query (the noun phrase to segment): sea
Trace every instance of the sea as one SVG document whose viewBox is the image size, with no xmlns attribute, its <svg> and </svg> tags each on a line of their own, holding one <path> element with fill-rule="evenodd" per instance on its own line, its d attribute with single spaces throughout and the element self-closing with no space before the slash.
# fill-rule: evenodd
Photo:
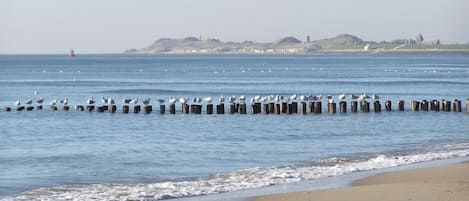
<svg viewBox="0 0 469 201">
<path fill-rule="evenodd" d="M 469 54 L 457 53 L 423 54 L 400 54 L 284 55 L 136 55 L 128 54 L 78 55 L 74 57 L 63 55 L 0 55 L 0 200 L 133 200 L 196 199 L 207 195 L 226 194 L 302 182 L 445 159 L 469 157 L 469 115 L 466 111 L 466 100 L 469 96 Z M 160 114 L 157 99 L 188 97 L 191 104 L 193 97 L 213 97 L 215 105 L 220 97 L 247 95 L 247 100 L 254 96 L 281 95 L 285 97 L 293 95 L 332 95 L 336 100 L 341 93 L 359 95 L 363 93 L 378 95 L 382 103 L 386 100 L 392 100 L 393 112 L 373 112 L 343 113 L 327 114 L 323 99 L 323 114 L 251 114 L 248 108 L 248 114 L 181 114 L 181 104 L 176 105 L 177 114 Z M 462 112 L 410 112 L 409 100 L 462 100 Z M 73 109 L 74 105 L 83 105 L 93 96 L 99 106 L 101 97 L 112 98 L 117 102 L 117 113 L 80 112 Z M 151 99 L 153 113 L 125 114 L 121 111 L 123 98 Z M 27 100 L 33 100 L 33 106 L 41 96 L 44 100 L 44 110 L 15 111 L 15 100 L 24 105 Z M 67 97 L 72 110 L 68 111 L 59 110 L 54 112 L 47 105 L 54 99 L 60 100 Z M 405 112 L 396 111 L 397 100 L 405 100 Z M 6 112 L 3 107 L 11 107 L 14 111 Z"/>
</svg>

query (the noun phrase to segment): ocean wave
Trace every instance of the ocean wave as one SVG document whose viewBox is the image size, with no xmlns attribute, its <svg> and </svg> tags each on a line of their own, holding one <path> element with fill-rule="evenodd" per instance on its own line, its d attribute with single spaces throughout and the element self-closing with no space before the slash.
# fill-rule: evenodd
<svg viewBox="0 0 469 201">
<path fill-rule="evenodd" d="M 157 200 L 195 196 L 236 191 L 269 186 L 316 179 L 341 175 L 361 171 L 393 167 L 434 160 L 469 156 L 469 143 L 463 143 L 459 144 L 446 145 L 432 151 L 421 151 L 418 153 L 398 154 L 400 153 L 372 155 L 364 159 L 352 159 L 332 158 L 317 160 L 316 162 L 297 165 L 274 167 L 260 167 L 219 174 L 187 181 L 173 181 L 153 183 L 125 184 L 90 184 L 68 185 L 40 188 L 33 190 L 23 192 L 12 198 L 5 198 L 2 200 Z"/>
</svg>

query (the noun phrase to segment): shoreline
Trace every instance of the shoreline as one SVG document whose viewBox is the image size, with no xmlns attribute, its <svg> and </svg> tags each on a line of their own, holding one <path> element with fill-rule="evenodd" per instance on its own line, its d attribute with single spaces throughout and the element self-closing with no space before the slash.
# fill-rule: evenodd
<svg viewBox="0 0 469 201">
<path fill-rule="evenodd" d="M 387 200 L 391 201 L 400 200 L 442 200 L 452 201 L 463 200 L 469 196 L 469 162 L 465 156 L 465 160 L 461 162 L 427 167 L 422 167 L 378 173 L 364 178 L 353 181 L 350 185 L 343 187 L 333 188 L 318 190 L 313 190 L 256 196 L 249 198 L 250 201 L 278 201 L 282 200 L 286 201 L 293 200 L 297 201 L 308 200 L 358 200 Z"/>
</svg>

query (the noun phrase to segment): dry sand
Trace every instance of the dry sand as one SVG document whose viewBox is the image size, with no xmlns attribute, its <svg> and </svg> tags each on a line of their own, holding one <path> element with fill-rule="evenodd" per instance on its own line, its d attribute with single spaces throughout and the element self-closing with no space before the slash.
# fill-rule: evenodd
<svg viewBox="0 0 469 201">
<path fill-rule="evenodd" d="M 335 200 L 360 201 L 419 201 L 469 201 L 469 163 L 467 163 L 408 170 L 384 173 L 373 176 L 354 182 L 351 187 L 332 189 L 269 195 L 254 197 L 252 201 L 331 201 Z"/>
</svg>

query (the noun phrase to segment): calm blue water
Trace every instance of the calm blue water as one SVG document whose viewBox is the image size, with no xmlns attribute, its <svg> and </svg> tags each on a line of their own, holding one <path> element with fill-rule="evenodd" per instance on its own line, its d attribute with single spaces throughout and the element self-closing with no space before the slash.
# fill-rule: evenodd
<svg viewBox="0 0 469 201">
<path fill-rule="evenodd" d="M 469 155 L 469 114 L 465 112 L 396 112 L 305 115 L 181 115 L 159 115 L 157 111 L 151 114 L 91 113 L 72 110 L 68 112 L 58 111 L 6 112 L 2 109 L 0 113 L 0 199 L 63 199 L 72 197 L 85 200 L 120 199 L 150 197 L 159 199 L 219 193 L 331 176 L 362 170 L 381 168 L 443 158 Z M 37 99 L 42 96 L 47 102 L 56 98 L 69 97 L 72 106 L 82 104 L 91 96 L 97 99 L 104 96 L 119 100 L 125 97 L 142 99 L 148 97 L 157 98 L 231 95 L 321 94 L 326 95 L 376 93 L 384 100 L 406 100 L 406 107 L 410 99 L 459 99 L 464 101 L 469 95 L 469 54 L 410 54 L 406 55 L 330 55 L 308 56 L 167 56 L 141 55 L 82 55 L 72 58 L 62 55 L 0 55 L 0 107 L 13 106 L 15 100 Z M 157 102 L 152 102 L 156 110 Z"/>
</svg>

